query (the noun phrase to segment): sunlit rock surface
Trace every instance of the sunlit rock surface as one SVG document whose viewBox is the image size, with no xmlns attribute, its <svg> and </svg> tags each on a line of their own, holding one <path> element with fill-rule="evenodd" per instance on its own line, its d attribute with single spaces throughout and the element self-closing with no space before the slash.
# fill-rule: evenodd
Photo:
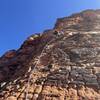
<svg viewBox="0 0 100 100">
<path fill-rule="evenodd" d="M 80 13 L 74 14 L 69 17 L 62 18 L 58 19 L 56 24 L 55 25 L 54 29 L 44 31 L 43 33 L 30 36 L 27 39 L 18 50 L 13 50 L 9 51 L 3 55 L 0 59 L 0 100 L 100 100 L 100 10 L 87 10 Z"/>
</svg>

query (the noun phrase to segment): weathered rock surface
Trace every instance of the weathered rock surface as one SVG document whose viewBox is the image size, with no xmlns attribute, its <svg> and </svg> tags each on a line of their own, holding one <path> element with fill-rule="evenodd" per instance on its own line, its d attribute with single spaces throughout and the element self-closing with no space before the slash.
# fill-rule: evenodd
<svg viewBox="0 0 100 100">
<path fill-rule="evenodd" d="M 4 54 L 0 59 L 0 100 L 100 100 L 100 10 L 89 10 L 79 13 L 75 14 L 69 17 L 58 19 L 54 29 L 45 31 L 41 34 L 36 34 L 29 37 L 18 50 L 12 50 Z"/>
</svg>

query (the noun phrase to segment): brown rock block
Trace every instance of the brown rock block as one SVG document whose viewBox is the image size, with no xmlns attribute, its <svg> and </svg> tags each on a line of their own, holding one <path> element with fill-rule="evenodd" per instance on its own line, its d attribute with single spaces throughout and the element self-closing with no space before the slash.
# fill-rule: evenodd
<svg viewBox="0 0 100 100">
<path fill-rule="evenodd" d="M 17 100 L 17 98 L 13 96 L 11 96 L 6 99 L 7 100 Z"/>
<path fill-rule="evenodd" d="M 11 58 L 15 56 L 16 55 L 16 51 L 15 50 L 11 50 L 7 52 L 4 56 L 7 58 Z"/>
<path fill-rule="evenodd" d="M 68 95 L 70 99 L 74 100 L 78 100 L 77 90 L 72 88 L 71 87 L 68 91 Z"/>
</svg>

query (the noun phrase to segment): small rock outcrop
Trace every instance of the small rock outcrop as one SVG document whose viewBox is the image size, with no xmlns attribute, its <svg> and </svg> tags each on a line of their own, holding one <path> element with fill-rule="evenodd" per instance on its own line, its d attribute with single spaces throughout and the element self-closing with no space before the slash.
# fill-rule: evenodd
<svg viewBox="0 0 100 100">
<path fill-rule="evenodd" d="M 100 100 L 100 10 L 87 10 L 79 13 L 75 14 L 74 14 L 68 17 L 58 19 L 53 29 L 44 31 L 43 33 L 39 34 L 38 33 L 30 36 L 26 40 L 18 50 L 13 50 L 9 51 L 3 55 L 0 59 L 0 100 Z"/>
</svg>

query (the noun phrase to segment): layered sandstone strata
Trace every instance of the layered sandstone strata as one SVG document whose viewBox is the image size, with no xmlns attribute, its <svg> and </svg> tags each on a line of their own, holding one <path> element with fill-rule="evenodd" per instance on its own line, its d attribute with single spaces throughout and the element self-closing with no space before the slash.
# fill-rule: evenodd
<svg viewBox="0 0 100 100">
<path fill-rule="evenodd" d="M 0 100 L 100 100 L 100 46 L 100 10 L 88 10 L 80 13 L 74 14 L 72 16 L 59 19 L 58 19 L 54 29 L 45 31 L 41 34 L 38 34 L 30 36 L 23 44 L 18 50 L 12 50 L 4 54 L 0 59 L 0 86 L 1 84 L 0 91 Z"/>
</svg>

